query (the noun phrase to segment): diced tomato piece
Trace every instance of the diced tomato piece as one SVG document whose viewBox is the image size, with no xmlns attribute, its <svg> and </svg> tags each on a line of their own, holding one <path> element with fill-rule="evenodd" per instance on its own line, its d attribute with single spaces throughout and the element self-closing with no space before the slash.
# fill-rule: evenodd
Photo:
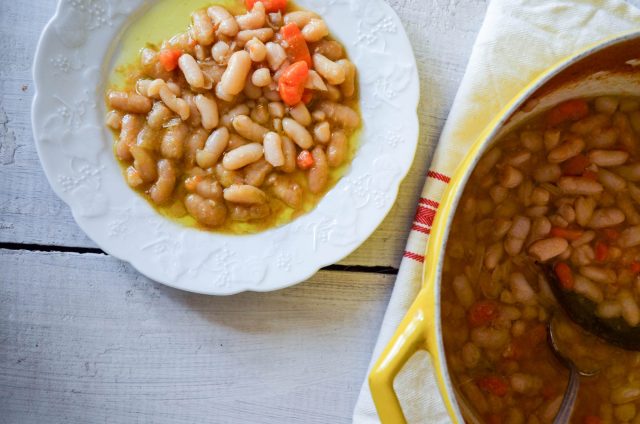
<svg viewBox="0 0 640 424">
<path fill-rule="evenodd" d="M 280 11 L 284 11 L 287 4 L 287 0 L 245 0 L 245 5 L 246 3 L 247 10 L 251 11 L 254 7 L 255 3 L 259 1 L 262 2 L 265 7 L 266 12 L 269 13 Z"/>
<path fill-rule="evenodd" d="M 496 376 L 487 376 L 477 379 L 476 383 L 479 388 L 494 395 L 501 397 L 505 396 L 508 393 L 509 385 L 504 377 Z"/>
<path fill-rule="evenodd" d="M 173 48 L 165 48 L 160 51 L 159 56 L 159 60 L 161 64 L 166 71 L 172 71 L 176 69 L 178 65 L 178 60 L 183 53 L 181 50 Z"/>
<path fill-rule="evenodd" d="M 595 245 L 595 259 L 600 262 L 602 262 L 606 260 L 608 256 L 609 250 L 609 246 L 605 243 L 601 241 L 597 241 Z"/>
<path fill-rule="evenodd" d="M 285 49 L 291 62 L 305 61 L 310 69 L 312 66 L 311 56 L 306 41 L 297 25 L 292 22 L 282 27 L 280 31 L 283 42 L 283 46 Z"/>
<path fill-rule="evenodd" d="M 567 290 L 571 290 L 574 286 L 574 279 L 572 271 L 568 264 L 564 262 L 559 262 L 555 265 L 554 270 L 559 280 L 560 284 L 563 288 Z"/>
<path fill-rule="evenodd" d="M 630 270 L 635 274 L 639 274 L 640 272 L 640 261 L 632 261 L 630 265 Z"/>
<path fill-rule="evenodd" d="M 577 99 L 573 99 L 564 102 L 556 106 L 547 113 L 547 123 L 552 126 L 558 125 L 566 121 L 576 121 L 588 115 L 589 109 L 587 102 L 585 100 Z"/>
<path fill-rule="evenodd" d="M 297 158 L 297 164 L 300 169 L 305 170 L 309 169 L 314 165 L 314 161 L 313 157 L 309 151 L 308 150 L 305 150 L 301 151 Z"/>
<path fill-rule="evenodd" d="M 541 393 L 544 398 L 548 400 L 553 398 L 557 395 L 557 391 L 556 390 L 553 386 L 545 385 L 542 389 Z"/>
<path fill-rule="evenodd" d="M 597 180 L 597 173 L 591 170 L 589 170 L 587 169 L 582 175 L 583 178 L 589 179 L 594 181 Z"/>
<path fill-rule="evenodd" d="M 563 174 L 567 176 L 578 176 L 582 175 L 587 167 L 590 163 L 588 157 L 582 154 L 580 154 L 568 160 L 563 163 L 561 167 Z"/>
<path fill-rule="evenodd" d="M 293 106 L 302 101 L 305 89 L 304 86 L 309 73 L 307 64 L 303 61 L 300 61 L 288 66 L 282 73 L 278 82 L 279 92 L 280 96 L 285 103 L 290 106 Z"/>
<path fill-rule="evenodd" d="M 303 103 L 307 105 L 308 104 L 313 100 L 313 91 L 311 90 L 305 89 L 301 100 Z"/>
<path fill-rule="evenodd" d="M 547 335 L 547 330 L 545 324 L 537 323 L 532 328 L 527 331 L 526 336 L 527 334 L 527 339 L 530 343 L 531 346 L 536 346 L 546 341 Z"/>
<path fill-rule="evenodd" d="M 576 240 L 581 237 L 583 233 L 581 230 L 564 228 L 560 227 L 552 227 L 550 234 L 551 236 L 556 237 L 564 238 L 564 239 L 572 241 Z"/>
<path fill-rule="evenodd" d="M 526 355 L 526 351 L 520 339 L 513 339 L 509 344 L 502 354 L 503 358 L 517 360 L 521 359 Z"/>
<path fill-rule="evenodd" d="M 481 300 L 472 305 L 468 313 L 468 321 L 471 327 L 479 327 L 489 323 L 499 316 L 499 306 L 495 301 L 489 300 Z"/>
<path fill-rule="evenodd" d="M 620 232 L 618 230 L 610 228 L 607 228 L 603 230 L 604 237 L 611 241 L 617 240 L 620 236 Z"/>
<path fill-rule="evenodd" d="M 503 421 L 502 417 L 498 414 L 490 414 L 492 415 L 488 415 L 486 421 L 489 424 L 501 424 L 504 422 Z"/>
<path fill-rule="evenodd" d="M 584 418 L 584 424 L 603 424 L 603 422 L 599 417 L 590 415 Z"/>
</svg>

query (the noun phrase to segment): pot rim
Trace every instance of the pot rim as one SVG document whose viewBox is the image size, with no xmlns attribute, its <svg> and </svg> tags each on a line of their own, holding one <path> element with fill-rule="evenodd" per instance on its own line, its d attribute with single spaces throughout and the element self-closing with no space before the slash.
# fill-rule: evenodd
<svg viewBox="0 0 640 424">
<path fill-rule="evenodd" d="M 444 193 L 435 217 L 426 251 L 422 277 L 422 286 L 420 290 L 428 292 L 427 302 L 431 303 L 433 308 L 424 308 L 433 311 L 433 327 L 437 330 L 427 335 L 432 356 L 440 359 L 433 361 L 434 365 L 440 364 L 443 380 L 439 386 L 439 390 L 444 399 L 451 399 L 451 407 L 445 402 L 450 417 L 454 423 L 464 423 L 461 406 L 452 383 L 445 355 L 441 323 L 441 288 L 442 268 L 451 225 L 459 204 L 460 199 L 468 181 L 480 158 L 515 113 L 544 86 L 568 68 L 597 53 L 615 45 L 640 38 L 640 29 L 612 36 L 592 44 L 573 54 L 562 59 L 544 71 L 527 85 L 500 110 L 471 145 L 468 151 L 454 172 Z M 448 393 L 442 393 L 445 387 Z"/>
</svg>

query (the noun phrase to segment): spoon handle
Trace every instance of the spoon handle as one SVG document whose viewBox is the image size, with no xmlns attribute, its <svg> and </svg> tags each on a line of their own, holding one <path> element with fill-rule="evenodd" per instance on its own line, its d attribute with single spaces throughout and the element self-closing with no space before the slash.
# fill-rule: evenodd
<svg viewBox="0 0 640 424">
<path fill-rule="evenodd" d="M 552 424 L 564 424 L 568 423 L 571 417 L 577 396 L 580 383 L 579 380 L 579 374 L 577 369 L 574 364 L 570 364 L 570 375 L 568 384 L 561 404 L 557 414 Z"/>
</svg>

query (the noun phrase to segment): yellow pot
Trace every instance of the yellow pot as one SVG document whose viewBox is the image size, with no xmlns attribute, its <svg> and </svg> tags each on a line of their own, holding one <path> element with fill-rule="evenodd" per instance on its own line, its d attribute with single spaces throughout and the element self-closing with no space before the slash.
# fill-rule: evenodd
<svg viewBox="0 0 640 424">
<path fill-rule="evenodd" d="M 635 31 L 599 42 L 563 60 L 540 75 L 511 100 L 478 137 L 452 178 L 441 202 L 432 228 L 425 258 L 422 288 L 395 334 L 374 366 L 369 376 L 369 382 L 374 402 L 381 420 L 385 424 L 406 422 L 401 406 L 393 388 L 393 380 L 410 357 L 418 350 L 427 350 L 431 356 L 439 389 L 445 407 L 454 423 L 472 422 L 479 422 L 468 406 L 456 399 L 454 388 L 450 379 L 445 358 L 441 326 L 440 304 L 441 274 L 446 242 L 452 219 L 466 183 L 480 157 L 501 135 L 528 118 L 565 100 L 577 97 L 591 97 L 607 94 L 640 96 L 640 31 Z"/>
</svg>

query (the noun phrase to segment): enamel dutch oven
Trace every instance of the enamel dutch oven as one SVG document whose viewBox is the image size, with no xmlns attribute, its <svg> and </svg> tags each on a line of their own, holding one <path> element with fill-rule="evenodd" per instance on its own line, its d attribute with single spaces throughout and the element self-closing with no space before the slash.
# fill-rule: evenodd
<svg viewBox="0 0 640 424">
<path fill-rule="evenodd" d="M 433 225 L 425 259 L 422 288 L 398 329 L 371 371 L 369 381 L 374 402 L 381 420 L 384 424 L 406 422 L 400 403 L 393 389 L 394 378 L 413 354 L 419 350 L 427 350 L 431 356 L 437 382 L 443 403 L 453 423 L 480 422 L 472 414 L 470 406 L 456 396 L 448 371 L 445 356 L 441 326 L 440 296 L 442 267 L 447 239 L 452 219 L 466 183 L 481 156 L 502 135 L 523 121 L 568 99 L 578 97 L 591 97 L 608 94 L 640 96 L 640 30 L 601 41 L 566 59 L 544 72 L 512 99 L 478 137 L 452 178 L 442 201 Z"/>
</svg>

